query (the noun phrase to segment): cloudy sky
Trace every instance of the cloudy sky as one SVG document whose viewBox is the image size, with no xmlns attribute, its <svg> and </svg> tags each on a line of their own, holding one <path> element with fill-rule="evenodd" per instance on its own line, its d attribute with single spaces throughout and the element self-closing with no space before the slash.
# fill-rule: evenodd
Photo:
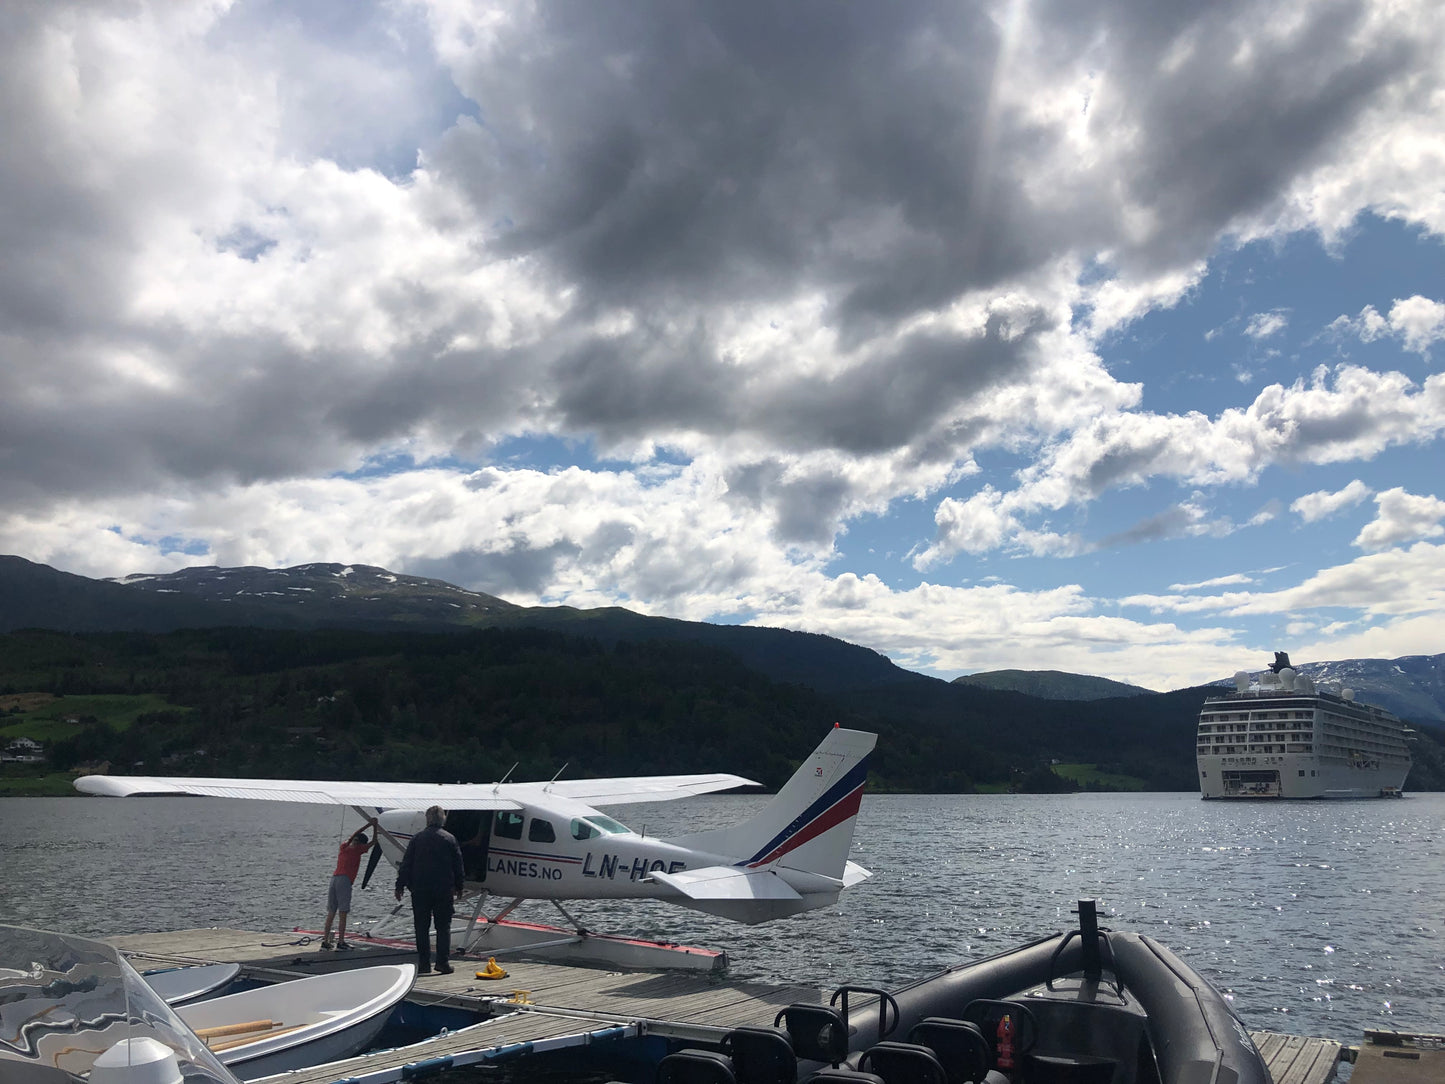
<svg viewBox="0 0 1445 1084">
<path fill-rule="evenodd" d="M 677 1 L 21 2 L 0 7 L 0 550 L 91 577 L 223 565 L 350 561 L 439 578 L 525 604 L 612 605 L 696 620 L 757 623 L 834 634 L 941 677 L 1005 667 L 1065 669 L 1171 688 L 1262 665 L 1278 647 L 1300 661 L 1445 652 L 1445 7 L 1436 0 L 1150 0 L 750 4 Z"/>
</svg>

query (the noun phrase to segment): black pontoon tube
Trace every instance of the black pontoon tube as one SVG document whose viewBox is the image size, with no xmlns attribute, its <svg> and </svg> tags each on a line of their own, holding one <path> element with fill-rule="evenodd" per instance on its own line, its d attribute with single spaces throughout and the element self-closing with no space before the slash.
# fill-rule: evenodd
<svg viewBox="0 0 1445 1084">
<path fill-rule="evenodd" d="M 1271 1084 L 1270 1076 L 1245 1027 L 1210 984 L 1164 946 L 1141 934 L 1111 933 L 1108 937 L 1118 977 L 1148 1014 L 1148 1030 L 1163 1084 Z"/>
<path fill-rule="evenodd" d="M 923 1017 L 934 1016 L 961 1018 L 965 1007 L 975 1000 L 1005 998 L 1034 986 L 1041 986 L 1050 979 L 1083 970 L 1083 953 L 1077 935 L 1065 945 L 1056 962 L 1054 957 L 1066 935 L 1060 933 L 999 954 L 984 960 L 960 964 L 902 987 L 893 994 L 899 1009 L 899 1023 L 892 1037 L 904 1037 Z M 877 1011 L 855 1008 L 850 1013 L 850 1049 L 860 1052 L 879 1040 Z"/>
</svg>

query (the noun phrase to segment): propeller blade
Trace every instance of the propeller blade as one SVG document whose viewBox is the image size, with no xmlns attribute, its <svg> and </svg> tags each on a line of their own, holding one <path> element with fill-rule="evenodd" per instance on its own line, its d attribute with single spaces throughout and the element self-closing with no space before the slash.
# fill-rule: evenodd
<svg viewBox="0 0 1445 1084">
<path fill-rule="evenodd" d="M 382 856 L 382 851 L 379 837 L 373 844 L 369 856 L 365 873 L 363 878 L 362 889 L 365 890 Z"/>
</svg>

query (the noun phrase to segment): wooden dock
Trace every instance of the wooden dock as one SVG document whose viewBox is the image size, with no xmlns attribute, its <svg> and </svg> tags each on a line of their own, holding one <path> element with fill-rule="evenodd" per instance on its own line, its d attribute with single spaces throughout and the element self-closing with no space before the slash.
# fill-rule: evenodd
<svg viewBox="0 0 1445 1084">
<path fill-rule="evenodd" d="M 647 1036 L 713 1043 L 738 1026 L 772 1026 L 779 1009 L 794 1003 L 822 1004 L 825 992 L 809 986 L 727 981 L 725 977 L 681 971 L 618 971 L 567 964 L 505 959 L 508 978 L 491 982 L 475 976 L 486 960 L 455 959 L 453 975 L 419 975 L 408 1001 L 463 1009 L 492 1018 L 442 1037 L 396 1051 L 381 1051 L 318 1068 L 267 1078 L 268 1084 L 327 1084 L 343 1080 L 379 1084 L 415 1077 L 430 1069 L 494 1062 L 515 1056 Z M 415 958 L 412 951 L 355 940 L 352 953 L 320 952 L 313 938 L 297 934 L 268 934 L 229 928 L 120 936 L 109 939 L 139 970 L 188 964 L 239 962 L 250 976 L 277 980 Z M 1251 1032 L 1276 1084 L 1326 1084 L 1334 1077 L 1343 1047 L 1336 1041 L 1266 1032 Z"/>
</svg>

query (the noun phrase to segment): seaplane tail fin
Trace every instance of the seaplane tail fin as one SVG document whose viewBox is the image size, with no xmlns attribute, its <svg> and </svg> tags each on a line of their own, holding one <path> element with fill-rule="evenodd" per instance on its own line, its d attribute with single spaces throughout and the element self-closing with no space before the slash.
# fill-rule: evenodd
<svg viewBox="0 0 1445 1084">
<path fill-rule="evenodd" d="M 743 823 L 674 840 L 678 845 L 734 858 L 734 868 L 744 873 L 775 867 L 791 881 L 798 881 L 792 872 L 815 875 L 842 887 L 867 875 L 847 860 L 870 757 L 877 740 L 876 734 L 834 727 L 777 794 L 762 810 Z"/>
</svg>

